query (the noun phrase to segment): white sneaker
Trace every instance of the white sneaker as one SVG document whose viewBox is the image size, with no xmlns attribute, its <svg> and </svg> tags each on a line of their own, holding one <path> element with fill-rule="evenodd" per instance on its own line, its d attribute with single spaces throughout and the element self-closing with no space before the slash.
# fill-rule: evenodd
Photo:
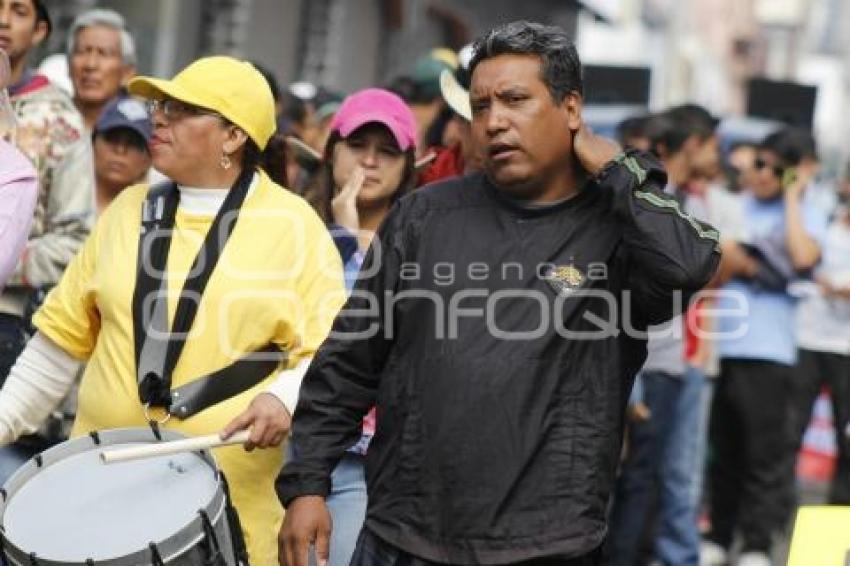
<svg viewBox="0 0 850 566">
<path fill-rule="evenodd" d="M 772 566 L 772 562 L 769 556 L 762 552 L 747 552 L 740 555 L 738 562 L 738 566 Z"/>
<path fill-rule="evenodd" d="M 700 546 L 700 550 L 699 554 L 700 558 L 699 562 L 700 566 L 726 566 L 728 562 L 728 555 L 726 550 L 718 544 L 710 541 L 703 541 Z"/>
</svg>

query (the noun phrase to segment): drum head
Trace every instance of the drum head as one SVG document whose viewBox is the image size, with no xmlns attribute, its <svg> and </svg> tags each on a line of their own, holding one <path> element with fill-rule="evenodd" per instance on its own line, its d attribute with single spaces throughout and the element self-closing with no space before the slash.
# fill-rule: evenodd
<svg viewBox="0 0 850 566">
<path fill-rule="evenodd" d="M 179 531 L 196 518 L 198 514 L 213 498 L 219 486 L 215 470 L 201 454 L 187 453 L 112 464 L 101 463 L 100 456 L 103 446 L 94 447 L 66 456 L 39 469 L 16 491 L 10 494 L 2 519 L 7 540 L 28 553 L 33 551 L 40 558 L 65 562 L 83 562 L 89 558 L 97 561 L 110 559 L 147 549 L 150 542 L 160 542 Z M 108 448 L 128 447 L 133 443 L 113 443 Z"/>
</svg>

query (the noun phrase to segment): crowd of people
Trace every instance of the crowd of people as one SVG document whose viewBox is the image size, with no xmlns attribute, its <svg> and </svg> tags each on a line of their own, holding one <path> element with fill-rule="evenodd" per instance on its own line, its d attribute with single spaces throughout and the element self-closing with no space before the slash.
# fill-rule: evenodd
<svg viewBox="0 0 850 566">
<path fill-rule="evenodd" d="M 736 145 L 739 163 L 722 162 L 718 143 L 717 120 L 698 106 L 684 105 L 653 115 L 633 118 L 620 126 L 622 142 L 645 147 L 659 155 L 668 173 L 669 189 L 695 218 L 703 218 L 720 230 L 723 261 L 709 288 L 717 289 L 664 327 L 650 329 L 648 355 L 630 399 L 628 449 L 617 486 L 612 515 L 611 557 L 614 564 L 634 564 L 649 553 L 665 564 L 728 564 L 735 539 L 739 565 L 771 564 L 771 550 L 788 532 L 796 504 L 796 460 L 816 397 L 827 382 L 833 395 L 839 470 L 846 455 L 841 387 L 830 386 L 845 370 L 806 363 L 806 344 L 818 344 L 819 357 L 847 360 L 849 342 L 846 295 L 841 294 L 847 272 L 836 260 L 843 255 L 834 233 L 848 229 L 847 190 L 839 188 L 826 208 L 815 181 L 819 165 L 813 135 L 798 128 L 780 128 L 757 143 Z M 830 503 L 847 503 L 840 472 L 833 483 Z M 709 528 L 701 537 L 696 520 L 706 510 Z M 646 530 L 647 518 L 652 517 L 650 535 Z"/>
<path fill-rule="evenodd" d="M 407 76 L 348 94 L 302 81 L 281 87 L 272 71 L 225 55 L 199 58 L 169 80 L 136 75 L 135 41 L 120 13 L 98 8 L 79 15 L 66 33 L 71 95 L 30 67 L 32 51 L 55 30 L 41 0 L 0 1 L 0 467 L 2 482 L 32 456 L 71 437 L 110 428 L 161 426 L 189 435 L 251 431 L 248 444 L 214 452 L 230 484 L 251 564 L 451 564 L 770 565 L 772 550 L 793 521 L 797 503 L 796 460 L 815 399 L 825 387 L 833 402 L 838 455 L 829 503 L 850 504 L 850 193 L 850 176 L 832 184 L 820 174 L 816 139 L 805 129 L 781 126 L 764 138 L 721 149 L 717 117 L 691 103 L 626 119 L 612 141 L 595 135 L 584 120 L 581 62 L 569 36 L 558 28 L 518 21 L 500 26 L 458 52 L 438 47 L 420 58 Z"/>
</svg>

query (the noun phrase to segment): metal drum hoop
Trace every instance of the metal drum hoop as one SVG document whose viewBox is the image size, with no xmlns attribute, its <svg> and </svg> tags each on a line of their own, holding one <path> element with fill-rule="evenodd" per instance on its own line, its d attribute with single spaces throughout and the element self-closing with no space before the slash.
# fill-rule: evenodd
<svg viewBox="0 0 850 566">
<path fill-rule="evenodd" d="M 95 564 L 99 566 L 122 566 L 152 563 L 150 549 L 141 550 L 112 559 L 80 562 L 43 559 L 26 551 L 7 538 L 4 525 L 7 504 L 23 486 L 42 471 L 54 464 L 74 455 L 118 444 L 145 443 L 185 439 L 185 435 L 172 430 L 152 428 L 126 428 L 105 430 L 67 441 L 36 455 L 19 469 L 0 490 L 0 549 L 14 566 L 65 566 Z M 213 456 L 207 451 L 193 452 L 201 458 L 213 469 L 218 486 L 212 499 L 199 511 L 193 520 L 165 540 L 157 543 L 156 548 L 164 563 L 168 563 L 201 544 L 205 537 L 204 521 L 200 511 L 204 511 L 212 524 L 227 520 L 226 511 L 227 504 L 223 478 Z"/>
</svg>

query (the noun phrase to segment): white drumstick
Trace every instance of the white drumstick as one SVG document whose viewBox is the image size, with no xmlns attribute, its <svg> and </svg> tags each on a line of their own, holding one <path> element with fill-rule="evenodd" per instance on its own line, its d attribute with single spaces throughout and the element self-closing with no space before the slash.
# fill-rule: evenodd
<svg viewBox="0 0 850 566">
<path fill-rule="evenodd" d="M 184 452 L 190 452 L 237 444 L 242 444 L 248 441 L 250 436 L 250 430 L 244 430 L 235 433 L 226 440 L 222 440 L 220 436 L 216 434 L 166 442 L 146 444 L 142 445 L 103 451 L 100 455 L 101 461 L 106 464 L 167 455 Z"/>
</svg>

